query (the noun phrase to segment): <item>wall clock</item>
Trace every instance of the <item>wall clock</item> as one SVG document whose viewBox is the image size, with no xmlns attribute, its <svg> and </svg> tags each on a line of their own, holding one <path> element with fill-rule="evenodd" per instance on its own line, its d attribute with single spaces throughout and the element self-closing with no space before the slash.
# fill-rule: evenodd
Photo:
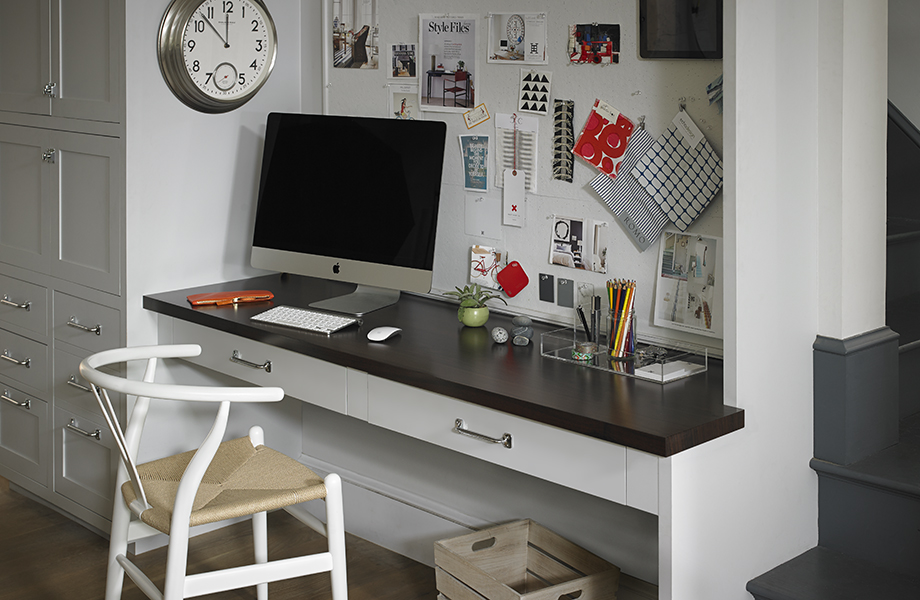
<svg viewBox="0 0 920 600">
<path fill-rule="evenodd" d="M 262 0 L 174 0 L 167 9 L 160 25 L 157 50 L 160 69 L 168 86 L 178 99 L 193 109 L 207 113 L 222 113 L 238 108 L 251 99 L 266 82 L 274 66 L 277 44 L 276 30 L 271 16 Z"/>
</svg>

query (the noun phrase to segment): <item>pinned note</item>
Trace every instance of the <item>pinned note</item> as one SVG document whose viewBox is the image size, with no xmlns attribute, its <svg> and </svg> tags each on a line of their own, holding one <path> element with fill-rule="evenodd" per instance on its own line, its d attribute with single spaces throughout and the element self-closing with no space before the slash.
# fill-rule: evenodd
<svg viewBox="0 0 920 600">
<path fill-rule="evenodd" d="M 523 171 L 514 169 L 505 169 L 503 177 L 504 188 L 503 189 L 503 224 L 513 226 L 522 227 L 524 223 L 525 193 L 525 175 Z"/>
</svg>

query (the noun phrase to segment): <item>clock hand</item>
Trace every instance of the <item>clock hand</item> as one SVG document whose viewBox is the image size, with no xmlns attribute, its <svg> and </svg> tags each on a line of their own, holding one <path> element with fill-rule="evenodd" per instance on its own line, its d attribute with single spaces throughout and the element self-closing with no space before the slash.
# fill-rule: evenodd
<svg viewBox="0 0 920 600">
<path fill-rule="evenodd" d="M 229 47 L 229 45 L 223 36 L 219 32 L 209 19 L 202 13 L 202 17 L 204 20 L 218 36 L 223 43 L 225 48 Z"/>
<path fill-rule="evenodd" d="M 225 48 L 229 48 L 229 13 L 228 13 L 224 16 L 226 16 L 225 27 Z"/>
</svg>

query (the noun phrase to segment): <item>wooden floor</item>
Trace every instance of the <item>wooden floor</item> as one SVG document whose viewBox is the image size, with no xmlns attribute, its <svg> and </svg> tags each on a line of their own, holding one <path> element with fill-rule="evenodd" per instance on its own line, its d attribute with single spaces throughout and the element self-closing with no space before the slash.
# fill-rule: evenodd
<svg viewBox="0 0 920 600">
<path fill-rule="evenodd" d="M 99 600 L 103 598 L 107 541 L 56 512 L 9 489 L 9 482 L 0 476 L 0 600 Z M 347 563 L 350 600 L 434 600 L 437 596 L 433 569 L 351 535 L 347 539 Z M 244 564 L 251 560 L 251 528 L 248 521 L 192 538 L 190 545 L 189 573 Z M 326 540 L 282 511 L 269 515 L 269 557 L 273 559 L 326 550 Z M 269 585 L 271 600 L 305 599 L 318 600 L 330 598 L 328 574 L 319 574 Z M 137 557 L 136 562 L 158 586 L 162 586 L 165 566 L 165 547 Z M 203 596 L 215 600 L 246 599 L 255 598 L 255 588 L 250 588 Z M 123 600 L 140 600 L 146 598 L 126 577 Z"/>
</svg>

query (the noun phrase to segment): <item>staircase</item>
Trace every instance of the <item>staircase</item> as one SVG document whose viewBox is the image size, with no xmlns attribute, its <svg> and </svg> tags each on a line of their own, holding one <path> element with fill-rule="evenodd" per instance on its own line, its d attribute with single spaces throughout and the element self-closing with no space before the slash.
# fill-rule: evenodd
<svg viewBox="0 0 920 600">
<path fill-rule="evenodd" d="M 920 131 L 889 101 L 888 130 L 888 237 L 886 316 L 888 328 L 899 335 L 897 345 L 897 371 L 890 376 L 898 381 L 897 404 L 892 410 L 885 407 L 885 393 L 874 390 L 859 390 L 860 406 L 824 403 L 819 386 L 824 384 L 818 371 L 823 369 L 816 341 L 815 456 L 809 464 L 819 476 L 819 545 L 749 582 L 746 588 L 756 600 L 903 600 L 920 600 L 920 200 Z M 843 428 L 840 421 L 852 411 L 858 414 L 860 407 L 868 410 L 857 418 L 856 431 Z M 844 354 L 859 363 L 858 351 Z M 854 369 L 879 367 L 867 364 Z M 845 389 L 849 381 L 838 384 Z"/>
</svg>

